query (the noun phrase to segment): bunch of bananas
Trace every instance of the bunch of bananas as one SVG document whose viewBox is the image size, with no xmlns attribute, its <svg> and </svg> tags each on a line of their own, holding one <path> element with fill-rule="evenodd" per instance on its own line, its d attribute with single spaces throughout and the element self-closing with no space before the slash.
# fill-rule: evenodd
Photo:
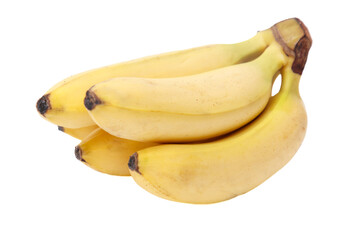
<svg viewBox="0 0 361 240">
<path fill-rule="evenodd" d="M 260 31 L 252 38 L 244 42 L 233 44 L 218 44 L 162 54 L 100 68 L 72 76 L 57 84 L 37 101 L 37 110 L 47 120 L 59 126 L 59 129 L 82 141 L 75 149 L 76 157 L 91 168 L 104 173 L 122 176 L 132 176 L 141 187 L 158 196 L 169 200 L 191 203 L 212 203 L 227 200 L 255 188 L 285 165 L 293 156 L 301 145 L 306 130 L 307 120 L 305 109 L 299 94 L 299 82 L 312 41 L 309 32 L 303 23 L 297 17 L 277 23 L 267 30 Z M 279 93 L 272 97 L 272 84 L 280 73 L 282 77 L 282 84 Z"/>
</svg>

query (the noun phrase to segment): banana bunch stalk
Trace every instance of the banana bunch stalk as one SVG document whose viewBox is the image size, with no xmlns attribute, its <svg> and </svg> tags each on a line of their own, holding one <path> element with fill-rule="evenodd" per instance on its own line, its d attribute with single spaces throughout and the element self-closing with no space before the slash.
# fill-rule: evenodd
<svg viewBox="0 0 361 240">
<path fill-rule="evenodd" d="M 305 25 L 296 17 L 278 23 L 263 31 L 259 31 L 254 37 L 243 42 L 232 44 L 217 44 L 152 56 L 100 68 L 75 75 L 60 82 L 47 91 L 37 102 L 37 109 L 43 118 L 59 126 L 59 130 L 81 140 L 75 151 L 76 158 L 97 171 L 118 176 L 132 176 L 136 183 L 149 192 L 168 200 L 190 203 L 213 203 L 223 201 L 247 192 L 262 183 L 280 169 L 292 158 L 299 148 L 305 135 L 307 123 L 307 116 L 299 91 L 299 83 L 312 42 L 311 37 Z M 280 73 L 282 77 L 282 84 L 278 95 L 271 96 L 273 83 Z"/>
</svg>

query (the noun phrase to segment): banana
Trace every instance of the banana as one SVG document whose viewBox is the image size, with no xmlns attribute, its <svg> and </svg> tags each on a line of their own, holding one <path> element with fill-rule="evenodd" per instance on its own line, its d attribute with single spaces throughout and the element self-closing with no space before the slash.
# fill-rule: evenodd
<svg viewBox="0 0 361 240">
<path fill-rule="evenodd" d="M 75 149 L 75 155 L 77 159 L 81 161 L 88 166 L 100 172 L 105 173 L 112 175 L 123 176 L 130 176 L 130 174 L 127 165 L 130 156 L 135 152 L 141 149 L 157 145 L 153 143 L 145 143 L 133 141 L 125 139 L 121 139 L 111 135 L 99 128 L 98 128 L 85 138 L 81 142 Z"/>
<path fill-rule="evenodd" d="M 178 77 L 196 74 L 228 66 L 249 61 L 260 55 L 273 39 L 273 34 L 271 29 L 258 32 L 253 38 L 243 42 L 234 44 L 218 44 L 200 47 L 186 50 L 178 51 L 147 57 L 127 62 L 115 64 L 78 74 L 70 77 L 60 82 L 47 91 L 37 102 L 37 111 L 47 120 L 58 125 L 70 128 L 78 128 L 93 125 L 95 124 L 88 114 L 84 106 L 83 102 L 86 91 L 93 85 L 108 79 L 119 77 L 138 77 L 159 78 Z M 291 22 L 296 21 L 291 18 Z"/>
<path fill-rule="evenodd" d="M 296 152 L 304 138 L 306 127 L 306 113 L 298 93 L 298 76 L 289 72 L 285 72 L 281 92 L 272 98 L 265 111 L 255 121 L 225 138 L 214 142 L 199 144 L 172 144 L 153 147 L 138 151 L 129 159 L 129 166 L 132 176 L 137 183 L 146 190 L 160 197 L 170 200 L 189 203 L 212 203 L 226 200 L 247 192 L 262 183 L 286 164 Z"/>
<path fill-rule="evenodd" d="M 193 75 L 173 78 L 142 78 L 128 77 L 114 78 L 97 84 L 87 91 L 84 103 L 94 121 L 107 132 L 118 137 L 145 142 L 187 142 L 203 140 L 222 135 L 238 128 L 253 120 L 265 107 L 271 95 L 272 83 L 279 71 L 284 65 L 286 61 L 286 55 L 292 56 L 292 50 L 297 42 L 304 34 L 303 23 L 295 18 L 278 23 L 271 28 L 273 40 L 269 40 L 270 44 L 260 56 L 251 61 Z M 282 38 L 282 45 L 279 43 Z"/>
<path fill-rule="evenodd" d="M 182 142 L 197 141 L 214 137 L 230 132 L 244 125 L 256 117 L 265 107 L 271 95 L 273 81 L 287 60 L 279 43 L 273 42 L 256 60 L 190 76 L 174 78 L 117 78 L 101 82 L 93 86 L 88 92 L 84 101 L 90 115 L 99 126 L 109 133 L 118 137 L 145 142 Z"/>
<path fill-rule="evenodd" d="M 91 126 L 79 128 L 67 128 L 60 126 L 58 126 L 58 130 L 62 131 L 71 136 L 80 140 L 82 140 L 87 137 L 90 133 L 99 128 L 97 125 L 91 125 Z"/>
<path fill-rule="evenodd" d="M 303 102 L 299 94 L 299 82 L 312 41 L 307 30 L 304 26 L 304 36 L 293 46 L 284 43 L 281 35 L 279 40 L 285 48 L 293 52 L 289 57 L 287 64 L 282 70 L 282 85 L 279 93 L 272 98 L 263 113 L 248 125 L 218 140 L 206 143 L 196 144 L 167 144 L 144 149 L 133 154 L 129 160 L 128 166 L 133 179 L 144 189 L 158 196 L 169 200 L 188 203 L 213 203 L 226 200 L 247 192 L 259 185 L 284 166 L 294 155 L 300 146 L 304 138 L 307 125 L 307 117 Z"/>
</svg>

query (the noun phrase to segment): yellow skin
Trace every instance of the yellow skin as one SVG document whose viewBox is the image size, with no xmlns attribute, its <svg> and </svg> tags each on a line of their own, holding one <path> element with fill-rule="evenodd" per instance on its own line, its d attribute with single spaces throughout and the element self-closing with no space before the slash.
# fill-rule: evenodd
<svg viewBox="0 0 361 240">
<path fill-rule="evenodd" d="M 76 148 L 75 153 L 76 153 L 76 157 L 88 166 L 100 172 L 105 173 L 112 175 L 123 176 L 128 176 L 130 175 L 127 164 L 130 156 L 135 152 L 141 149 L 157 145 L 153 143 L 145 143 L 133 141 L 125 139 L 118 138 L 109 134 L 102 129 L 98 128 L 85 138 L 81 142 Z"/>
<path fill-rule="evenodd" d="M 65 128 L 61 126 L 58 126 L 58 129 L 71 136 L 80 140 L 82 140 L 88 136 L 91 133 L 95 130 L 99 128 L 97 125 L 91 125 L 91 126 L 79 128 Z"/>
<path fill-rule="evenodd" d="M 283 77 L 281 90 L 276 96 L 272 97 L 264 112 L 251 123 L 233 133 L 218 140 L 206 143 L 196 144 L 167 144 L 144 149 L 139 151 L 131 157 L 129 164 L 132 176 L 137 183 L 146 190 L 160 197 L 170 200 L 189 203 L 213 203 L 226 200 L 249 191 L 263 182 L 284 166 L 293 156 L 301 145 L 306 130 L 307 120 L 305 109 L 298 90 L 300 75 L 293 73 L 289 65 L 281 71 Z"/>
<path fill-rule="evenodd" d="M 38 110 L 44 118 L 57 125 L 72 128 L 78 128 L 93 125 L 95 124 L 88 114 L 83 103 L 86 91 L 93 85 L 108 79 L 119 77 L 138 77 L 161 78 L 186 76 L 200 73 L 232 65 L 248 61 L 261 54 L 273 39 L 272 32 L 269 28 L 268 30 L 258 32 L 256 36 L 244 42 L 233 44 L 218 44 L 178 51 L 147 57 L 127 62 L 112 65 L 81 73 L 70 77 L 60 82 L 47 91 L 45 95 L 39 99 L 37 106 Z"/>
<path fill-rule="evenodd" d="M 101 103 L 92 108 L 89 113 L 97 124 L 106 131 L 118 137 L 147 142 L 184 142 L 201 140 L 221 135 L 234 130 L 244 125 L 256 117 L 265 107 L 271 95 L 272 84 L 275 77 L 286 62 L 286 56 L 278 43 L 274 42 L 259 57 L 252 61 L 185 77 L 159 79 L 143 78 L 116 78 L 97 84 L 88 91 L 89 96 L 95 96 Z"/>
</svg>

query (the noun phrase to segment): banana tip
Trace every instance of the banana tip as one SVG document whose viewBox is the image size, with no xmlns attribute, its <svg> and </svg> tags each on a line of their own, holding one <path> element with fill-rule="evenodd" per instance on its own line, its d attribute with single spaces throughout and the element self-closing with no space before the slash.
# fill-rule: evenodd
<svg viewBox="0 0 361 240">
<path fill-rule="evenodd" d="M 88 90 L 84 99 L 84 104 L 86 108 L 90 111 L 93 110 L 96 106 L 97 105 L 102 104 L 102 102 L 99 98 L 93 91 L 89 90 Z"/>
<path fill-rule="evenodd" d="M 135 171 L 139 173 L 140 175 L 141 173 L 139 172 L 138 161 L 138 154 L 137 152 L 132 155 L 130 157 L 128 164 L 128 166 L 131 171 Z"/>
<path fill-rule="evenodd" d="M 82 149 L 78 146 L 76 146 L 75 149 L 75 157 L 79 160 L 83 162 L 87 162 L 82 158 Z"/>
<path fill-rule="evenodd" d="M 49 94 L 47 94 L 43 96 L 37 101 L 36 107 L 38 111 L 40 114 L 45 115 L 46 112 L 50 109 L 51 109 L 51 106 L 49 98 Z"/>
</svg>

